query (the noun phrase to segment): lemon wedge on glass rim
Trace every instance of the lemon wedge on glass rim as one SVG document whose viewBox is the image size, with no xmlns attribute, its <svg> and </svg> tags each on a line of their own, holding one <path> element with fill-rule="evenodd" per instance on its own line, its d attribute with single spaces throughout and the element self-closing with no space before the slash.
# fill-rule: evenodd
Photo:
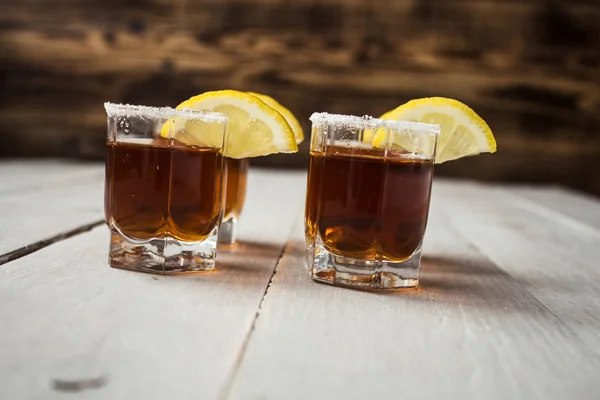
<svg viewBox="0 0 600 400">
<path fill-rule="evenodd" d="M 485 121 L 470 108 L 461 102 L 453 99 L 436 97 L 412 100 L 382 115 L 380 119 L 412 121 L 439 125 L 440 131 L 437 142 L 435 162 L 440 163 L 482 153 L 494 153 L 497 148 L 496 142 L 491 130 Z M 383 147 L 387 139 L 385 131 L 381 130 L 370 135 L 374 147 Z M 400 134 L 391 139 L 393 144 L 396 144 L 410 152 L 410 140 Z"/>
<path fill-rule="evenodd" d="M 280 113 L 285 119 L 294 133 L 296 139 L 296 143 L 299 144 L 303 142 L 304 136 L 302 128 L 299 122 L 296 118 L 291 111 L 282 105 L 276 100 L 268 95 L 252 92 L 245 92 L 259 98 L 268 105 Z"/>
<path fill-rule="evenodd" d="M 234 158 L 256 157 L 276 153 L 290 153 L 297 152 L 296 138 L 292 129 L 284 117 L 276 110 L 254 95 L 234 90 L 209 91 L 193 97 L 178 105 L 176 109 L 205 110 L 218 112 L 227 116 L 227 142 L 223 152 L 225 156 Z M 201 125 L 189 124 L 175 118 L 166 122 L 163 126 L 161 132 L 162 137 L 175 139 L 187 144 L 211 145 L 221 141 L 221 129 L 212 129 L 206 124 Z"/>
</svg>

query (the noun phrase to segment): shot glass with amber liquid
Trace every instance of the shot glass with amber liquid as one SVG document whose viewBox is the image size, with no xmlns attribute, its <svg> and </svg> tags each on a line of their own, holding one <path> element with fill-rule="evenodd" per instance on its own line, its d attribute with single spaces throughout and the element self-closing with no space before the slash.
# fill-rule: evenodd
<svg viewBox="0 0 600 400">
<path fill-rule="evenodd" d="M 245 202 L 248 176 L 249 163 L 249 159 L 245 158 L 239 159 L 224 157 L 224 164 L 225 184 L 224 215 L 219 234 L 218 240 L 219 244 L 226 246 L 231 246 L 235 244 L 237 239 L 237 224 Z"/>
<path fill-rule="evenodd" d="M 112 267 L 163 274 L 180 273 L 213 270 L 215 266 L 217 239 L 223 212 L 223 150 L 225 143 L 226 117 L 218 113 L 105 103 L 108 119 L 105 183 L 105 218 L 111 234 L 109 263 Z"/>
<path fill-rule="evenodd" d="M 439 129 L 437 125 L 320 113 L 311 115 L 312 127 L 310 159 L 305 217 L 305 231 L 308 269 L 313 280 L 338 285 L 369 289 L 388 289 L 412 287 L 418 285 L 422 243 L 428 218 L 436 142 Z"/>
</svg>

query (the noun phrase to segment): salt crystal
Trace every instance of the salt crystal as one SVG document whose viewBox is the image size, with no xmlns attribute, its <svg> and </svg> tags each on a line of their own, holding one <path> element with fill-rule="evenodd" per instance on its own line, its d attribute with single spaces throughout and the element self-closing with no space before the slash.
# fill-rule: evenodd
<svg viewBox="0 0 600 400">
<path fill-rule="evenodd" d="M 393 120 L 387 120 L 375 118 L 367 115 L 363 116 L 358 116 L 337 114 L 323 113 L 313 113 L 309 119 L 312 121 L 315 126 L 329 126 L 335 128 L 347 128 L 370 129 L 375 130 L 381 128 L 398 131 L 409 131 L 434 135 L 439 135 L 440 129 L 438 125 L 416 122 Z"/>
<path fill-rule="evenodd" d="M 200 120 L 205 122 L 226 123 L 227 117 L 220 113 L 209 111 L 201 111 L 185 109 L 179 110 L 168 107 L 153 107 L 137 105 L 121 104 L 110 103 L 106 102 L 104 106 L 109 117 L 141 117 L 149 119 L 156 119 L 167 120 L 174 117 L 179 117 L 191 120 Z M 119 126 L 123 126 L 121 121 Z M 127 122 L 127 127 L 129 126 Z"/>
</svg>

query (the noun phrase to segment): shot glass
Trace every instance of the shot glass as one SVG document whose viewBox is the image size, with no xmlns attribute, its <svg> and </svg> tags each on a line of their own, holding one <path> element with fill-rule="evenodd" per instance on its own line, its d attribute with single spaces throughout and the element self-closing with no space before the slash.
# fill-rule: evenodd
<svg viewBox="0 0 600 400">
<path fill-rule="evenodd" d="M 245 202 L 249 164 L 249 159 L 237 159 L 225 157 L 224 162 L 224 171 L 226 178 L 225 189 L 224 212 L 223 221 L 220 229 L 218 241 L 220 245 L 231 246 L 235 244 L 237 239 L 237 223 L 243 208 Z"/>
<path fill-rule="evenodd" d="M 418 285 L 422 243 L 428 217 L 436 142 L 440 130 L 437 125 L 322 113 L 316 113 L 311 116 L 312 126 L 310 159 L 305 216 L 305 231 L 308 269 L 313 280 L 337 285 L 368 289 L 388 289 L 412 287 Z"/>
<path fill-rule="evenodd" d="M 225 145 L 226 116 L 217 113 L 105 103 L 105 108 L 108 115 L 107 144 L 105 180 L 105 218 L 111 234 L 109 264 L 113 267 L 138 271 L 167 274 L 214 270 L 215 264 L 217 239 L 223 211 L 223 149 Z"/>
</svg>

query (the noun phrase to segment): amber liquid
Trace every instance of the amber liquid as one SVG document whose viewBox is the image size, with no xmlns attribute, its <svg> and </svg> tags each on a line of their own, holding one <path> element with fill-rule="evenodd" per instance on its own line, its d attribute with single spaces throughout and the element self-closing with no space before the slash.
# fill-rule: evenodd
<svg viewBox="0 0 600 400">
<path fill-rule="evenodd" d="M 235 159 L 224 157 L 224 167 L 227 175 L 225 197 L 225 207 L 224 220 L 234 217 L 238 217 L 241 213 L 245 200 L 246 194 L 248 167 L 249 169 L 249 159 Z"/>
<path fill-rule="evenodd" d="M 222 179 L 222 155 L 215 150 L 186 147 L 167 147 L 168 141 L 156 140 L 153 144 L 107 143 L 107 154 L 105 192 L 105 215 L 108 224 L 112 223 L 125 235 L 134 239 L 145 239 L 168 236 L 184 241 L 202 241 L 206 239 L 217 224 L 221 213 Z"/>
<path fill-rule="evenodd" d="M 306 240 L 313 243 L 318 233 L 327 250 L 333 254 L 365 260 L 376 260 L 403 261 L 409 258 L 419 246 L 424 235 L 428 214 L 433 168 L 432 162 L 412 159 L 396 154 L 391 154 L 384 160 L 382 151 L 353 149 L 342 147 L 330 147 L 326 154 L 311 152 L 306 209 Z"/>
</svg>

